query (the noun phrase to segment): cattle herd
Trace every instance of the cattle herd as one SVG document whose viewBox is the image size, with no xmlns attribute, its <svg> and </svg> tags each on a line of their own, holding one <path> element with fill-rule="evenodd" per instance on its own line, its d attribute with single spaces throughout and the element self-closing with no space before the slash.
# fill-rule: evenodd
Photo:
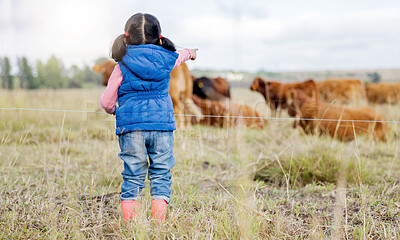
<svg viewBox="0 0 400 240">
<path fill-rule="evenodd" d="M 360 79 L 329 79 L 322 81 L 307 80 L 303 82 L 285 84 L 273 81 L 267 81 L 257 76 L 250 85 L 250 90 L 260 93 L 264 98 L 274 117 L 279 117 L 282 111 L 287 111 L 288 115 L 294 118 L 293 128 L 299 126 L 308 134 L 325 134 L 340 140 L 352 140 L 359 135 L 366 135 L 381 141 L 387 140 L 390 129 L 385 118 L 378 114 L 366 105 L 372 106 L 385 103 L 394 104 L 400 103 L 400 83 L 370 83 L 365 85 Z M 189 127 L 193 124 L 200 124 L 218 127 L 228 127 L 244 125 L 248 127 L 261 129 L 269 122 L 254 109 L 244 104 L 236 104 L 231 102 L 230 85 L 223 77 L 211 78 L 204 77 L 196 78 L 191 75 L 185 63 L 171 71 L 170 93 L 177 119 L 178 128 Z M 103 84 L 106 85 L 116 63 L 109 60 L 92 68 L 97 72 L 103 74 Z"/>
</svg>

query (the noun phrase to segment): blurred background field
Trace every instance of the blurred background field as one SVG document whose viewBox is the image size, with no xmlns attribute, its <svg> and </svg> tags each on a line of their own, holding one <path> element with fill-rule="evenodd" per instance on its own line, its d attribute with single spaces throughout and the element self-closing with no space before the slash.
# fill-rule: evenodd
<svg viewBox="0 0 400 240">
<path fill-rule="evenodd" d="M 176 130 L 175 135 L 175 147 L 176 165 L 173 170 L 173 196 L 167 223 L 154 229 L 148 219 L 149 212 L 146 208 L 138 223 L 125 224 L 121 218 L 119 203 L 122 163 L 117 155 L 119 151 L 114 118 L 102 113 L 76 113 L 0 110 L 1 121 L 0 132 L 0 219 L 0 238 L 36 238 L 44 236 L 50 238 L 108 238 L 113 239 L 128 238 L 133 233 L 140 238 L 188 238 L 192 239 L 217 238 L 231 239 L 244 238 L 329 238 L 336 236 L 355 238 L 398 238 L 400 228 L 400 196 L 398 191 L 400 175 L 399 125 L 391 124 L 392 132 L 388 142 L 377 142 L 363 137 L 354 142 L 339 142 L 330 138 L 305 135 L 298 129 L 292 129 L 292 121 L 271 120 L 264 130 L 240 128 L 221 129 L 196 125 L 192 129 Z M 103 89 L 84 90 L 80 89 L 62 90 L 0 91 L 0 107 L 39 108 L 99 111 L 98 99 Z M 245 102 L 266 116 L 270 114 L 262 96 L 243 88 L 234 88 L 232 92 L 234 102 Z M 381 105 L 375 109 L 389 120 L 400 120 L 397 105 Z M 149 202 L 148 188 L 144 198 L 144 205 Z"/>
</svg>

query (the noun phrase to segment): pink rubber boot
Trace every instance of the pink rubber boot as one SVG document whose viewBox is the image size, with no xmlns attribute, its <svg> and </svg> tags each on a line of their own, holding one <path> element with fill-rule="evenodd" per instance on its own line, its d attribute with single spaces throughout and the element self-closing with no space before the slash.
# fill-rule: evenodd
<svg viewBox="0 0 400 240">
<path fill-rule="evenodd" d="M 157 200 L 152 199 L 151 202 L 151 206 L 153 221 L 154 219 L 157 223 L 161 223 L 164 222 L 166 218 L 167 208 L 168 203 L 164 200 L 163 199 Z"/>
<path fill-rule="evenodd" d="M 140 209 L 140 202 L 138 202 L 134 200 L 127 200 L 125 201 L 121 200 L 121 205 L 123 216 L 123 218 L 127 221 L 128 221 L 135 218 L 136 213 L 138 213 Z"/>
</svg>

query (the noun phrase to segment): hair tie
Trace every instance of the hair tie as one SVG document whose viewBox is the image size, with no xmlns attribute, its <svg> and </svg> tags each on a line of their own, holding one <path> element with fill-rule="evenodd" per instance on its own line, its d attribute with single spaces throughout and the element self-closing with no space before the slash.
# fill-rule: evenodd
<svg viewBox="0 0 400 240">
<path fill-rule="evenodd" d="M 125 32 L 125 36 L 128 37 L 129 35 L 129 33 L 127 32 Z"/>
<path fill-rule="evenodd" d="M 164 36 L 161 35 L 159 35 L 159 39 L 160 39 Z"/>
</svg>

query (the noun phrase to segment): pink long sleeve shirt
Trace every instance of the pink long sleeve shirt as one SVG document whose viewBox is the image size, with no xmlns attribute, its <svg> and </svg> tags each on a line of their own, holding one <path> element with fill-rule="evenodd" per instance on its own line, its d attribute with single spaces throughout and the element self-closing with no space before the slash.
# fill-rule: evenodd
<svg viewBox="0 0 400 240">
<path fill-rule="evenodd" d="M 116 105 L 118 98 L 118 90 L 123 80 L 122 73 L 118 64 L 117 64 L 114 69 L 110 77 L 106 88 L 103 94 L 101 95 L 100 100 L 100 104 L 103 109 L 108 113 L 110 114 L 114 114 L 116 109 Z M 179 55 L 174 66 L 174 68 L 178 66 L 184 62 L 187 61 L 192 58 L 191 51 L 188 49 L 182 49 L 184 50 L 180 50 L 176 51 Z"/>
</svg>

